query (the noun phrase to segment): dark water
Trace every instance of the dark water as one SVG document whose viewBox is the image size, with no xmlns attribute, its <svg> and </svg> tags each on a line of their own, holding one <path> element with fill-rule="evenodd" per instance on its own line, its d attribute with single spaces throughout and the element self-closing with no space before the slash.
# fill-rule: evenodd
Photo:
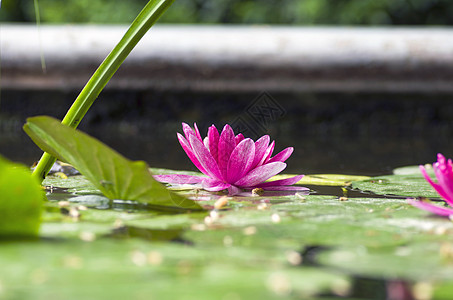
<svg viewBox="0 0 453 300">
<path fill-rule="evenodd" d="M 216 124 L 219 129 L 228 122 L 249 137 L 255 138 L 268 133 L 276 142 L 276 152 L 292 145 L 296 149 L 288 162 L 287 173 L 335 173 L 376 175 L 390 173 L 393 168 L 406 165 L 430 163 L 434 161 L 436 153 L 441 152 L 448 156 L 453 156 L 453 103 L 448 95 L 436 94 L 425 95 L 415 94 L 340 94 L 274 93 L 264 94 L 260 91 L 253 93 L 174 93 L 151 91 L 110 91 L 103 92 L 81 124 L 80 128 L 100 139 L 129 158 L 145 160 L 153 167 L 157 167 L 192 170 L 192 165 L 176 140 L 176 132 L 181 132 L 181 122 L 197 122 L 203 134 L 211 124 Z M 76 96 L 76 92 L 34 91 L 7 91 L 2 91 L 0 106 L 0 153 L 13 160 L 29 164 L 38 159 L 41 153 L 22 131 L 21 127 L 27 117 L 44 114 L 62 118 Z"/>
</svg>

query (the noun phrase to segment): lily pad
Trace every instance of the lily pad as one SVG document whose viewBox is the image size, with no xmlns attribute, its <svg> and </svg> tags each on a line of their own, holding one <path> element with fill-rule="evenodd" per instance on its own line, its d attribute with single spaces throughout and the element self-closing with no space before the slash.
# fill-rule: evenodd
<svg viewBox="0 0 453 300">
<path fill-rule="evenodd" d="M 227 254 L 232 249 L 223 247 L 214 252 L 176 243 L 151 243 L 133 239 L 117 241 L 104 239 L 89 243 L 78 240 L 58 241 L 44 241 L 33 243 L 4 244 L 0 249 L 0 262 L 2 266 L 0 281 L 2 288 L 0 294 L 3 299 L 107 299 L 127 297 L 133 299 L 149 298 L 194 299 L 226 299 L 233 297 L 244 299 L 253 299 L 257 297 L 261 299 L 293 299 L 294 295 L 300 298 L 307 297 L 322 293 L 331 293 L 337 291 L 347 291 L 349 284 L 348 276 L 313 268 L 302 268 L 294 269 L 283 263 L 268 264 L 259 259 L 251 260 L 249 256 L 239 262 L 233 257 Z"/>
<path fill-rule="evenodd" d="M 310 174 L 305 176 L 296 184 L 301 185 L 312 185 L 341 186 L 345 186 L 350 185 L 354 181 L 359 181 L 368 179 L 371 177 L 365 176 L 352 175 L 336 174 Z M 297 175 L 284 174 L 275 176 L 270 180 L 275 180 L 286 179 Z"/>
<path fill-rule="evenodd" d="M 23 128 L 40 148 L 63 161 L 70 163 L 79 171 L 98 189 L 108 198 L 113 199 L 131 200 L 148 203 L 156 206 L 189 209 L 201 209 L 194 201 L 187 199 L 168 190 L 162 185 L 154 180 L 145 162 L 139 161 L 133 162 L 128 160 L 112 149 L 103 144 L 99 141 L 77 130 L 61 124 L 58 120 L 48 117 L 34 117 L 27 120 Z"/>
<path fill-rule="evenodd" d="M 356 181 L 352 182 L 352 187 L 359 190 L 371 192 L 375 194 L 392 196 L 411 197 L 416 197 L 439 198 L 439 196 L 421 174 L 417 175 L 391 175 L 375 177 L 362 181 Z"/>
<path fill-rule="evenodd" d="M 319 258 L 319 262 L 325 265 L 340 268 L 350 274 L 362 276 L 419 281 L 453 281 L 453 267 L 451 257 L 444 255 L 441 249 L 446 242 L 426 242 L 424 243 L 413 243 L 394 248 L 369 248 L 361 246 L 353 247 L 344 247 L 320 254 Z"/>
<path fill-rule="evenodd" d="M 37 236 L 41 221 L 42 204 L 45 197 L 44 193 L 39 184 L 31 175 L 30 171 L 24 166 L 12 163 L 1 157 L 0 158 L 0 237 L 20 238 Z"/>
<path fill-rule="evenodd" d="M 81 195 L 93 195 L 95 194 L 102 195 L 102 192 L 84 176 L 80 175 L 72 176 L 66 178 L 62 178 L 58 176 L 52 175 L 48 175 L 42 184 L 50 188 L 55 188 L 66 189 L 70 193 Z"/>
<path fill-rule="evenodd" d="M 406 166 L 397 168 L 393 170 L 393 174 L 396 175 L 421 175 L 420 166 L 416 165 L 418 166 Z M 431 164 L 427 164 L 423 166 L 425 167 L 425 169 L 429 175 L 434 176 L 434 172 Z"/>
</svg>

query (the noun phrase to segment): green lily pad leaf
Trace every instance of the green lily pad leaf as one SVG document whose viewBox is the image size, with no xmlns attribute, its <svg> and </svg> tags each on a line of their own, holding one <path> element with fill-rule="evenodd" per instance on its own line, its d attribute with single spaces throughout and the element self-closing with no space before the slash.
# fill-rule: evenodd
<svg viewBox="0 0 453 300">
<path fill-rule="evenodd" d="M 142 161 L 129 161 L 118 153 L 97 140 L 77 130 L 61 124 L 58 120 L 44 116 L 27 119 L 24 129 L 27 133 L 40 148 L 63 161 L 71 163 L 77 169 L 98 189 L 109 199 L 121 199 L 148 203 L 157 207 L 192 209 L 201 209 L 201 207 L 193 201 L 176 194 L 168 190 L 162 185 L 153 179 L 146 163 Z"/>
<path fill-rule="evenodd" d="M 367 248 L 362 246 L 352 247 L 345 247 L 324 252 L 319 257 L 319 262 L 325 266 L 339 268 L 355 275 L 377 277 L 382 277 L 392 279 L 401 279 L 419 281 L 427 281 L 452 280 L 453 276 L 453 267 L 451 258 L 446 257 L 440 250 L 443 242 L 430 242 L 413 243 L 394 248 Z"/>
<path fill-rule="evenodd" d="M 337 186 L 344 186 L 349 185 L 353 181 L 357 181 L 369 179 L 371 177 L 365 176 L 352 175 L 336 174 L 309 174 L 311 175 L 306 175 L 296 184 L 301 185 L 314 185 Z M 297 175 L 284 174 L 280 174 L 282 175 L 277 175 L 271 178 L 270 181 L 291 178 Z"/>
<path fill-rule="evenodd" d="M 84 222 L 77 222 L 69 220 L 65 222 L 47 222 L 43 223 L 42 227 L 40 232 L 41 236 L 48 238 L 50 237 L 55 238 L 82 238 L 84 234 L 92 235 L 94 239 L 94 237 L 105 235 L 111 233 L 113 228 L 113 224 L 102 223 Z"/>
<path fill-rule="evenodd" d="M 255 248 L 277 248 L 281 245 L 288 245 L 300 248 L 305 245 L 336 246 L 349 245 L 366 245 L 372 247 L 392 247 L 404 244 L 411 240 L 414 229 L 407 227 L 401 228 L 394 218 L 408 218 L 413 212 L 417 218 L 421 215 L 419 211 L 406 204 L 404 200 L 372 199 L 354 199 L 344 202 L 324 196 L 309 196 L 305 202 L 274 204 L 264 211 L 248 209 L 216 212 L 207 223 L 200 222 L 198 226 L 192 226 L 200 230 L 187 232 L 185 236 L 199 245 L 222 245 L 226 235 L 235 244 L 244 245 Z M 218 229 L 213 231 L 209 229 Z"/>
<path fill-rule="evenodd" d="M 48 175 L 42 184 L 50 188 L 56 188 L 66 189 L 68 193 L 71 193 L 81 195 L 92 195 L 97 194 L 102 195 L 102 192 L 92 183 L 84 176 L 82 175 L 71 176 L 67 178 L 62 178 L 58 176 L 52 175 Z"/>
<path fill-rule="evenodd" d="M 374 193 L 380 195 L 393 195 L 405 197 L 416 197 L 439 198 L 439 196 L 421 174 L 416 175 L 412 175 L 391 175 L 375 177 L 362 181 L 356 181 L 352 182 L 352 187 L 360 190 Z"/>
<path fill-rule="evenodd" d="M 108 208 L 110 204 L 110 200 L 104 196 L 96 195 L 83 195 L 85 196 L 80 196 L 69 198 L 68 201 L 72 203 L 76 203 L 89 207 L 104 208 Z"/>
<path fill-rule="evenodd" d="M 26 167 L 12 163 L 0 157 L 0 237 L 33 237 L 38 235 L 40 225 L 41 221 L 42 205 L 45 195 L 38 182 L 32 177 L 30 172 Z"/>
<path fill-rule="evenodd" d="M 432 291 L 432 299 L 449 299 L 453 293 L 453 280 L 448 280 L 450 281 L 445 281 L 441 283 L 436 284 L 436 286 L 433 286 L 433 284 L 425 283 L 418 284 L 421 285 L 425 285 L 421 287 L 429 290 L 427 292 Z"/>
<path fill-rule="evenodd" d="M 418 166 L 406 166 L 397 168 L 393 170 L 393 174 L 396 175 L 421 175 L 420 166 L 416 165 Z M 434 176 L 434 171 L 431 164 L 426 164 L 424 166 L 427 172 L 430 176 Z"/>
<path fill-rule="evenodd" d="M 75 239 L 71 240 L 43 241 L 32 243 L 16 243 L 4 244 L 0 249 L 0 262 L 2 269 L 0 280 L 2 287 L 0 294 L 1 299 L 116 299 L 120 298 L 143 299 L 246 299 L 295 299 L 305 299 L 316 294 L 344 291 L 349 288 L 349 280 L 348 276 L 320 269 L 304 267 L 293 268 L 289 263 L 276 261 L 271 257 L 265 256 L 255 257 L 252 250 L 239 251 L 235 247 L 211 249 L 198 248 L 179 243 L 164 243 L 133 239 L 119 241 L 103 238 L 88 243 Z M 248 253 L 243 259 L 234 253 Z"/>
<path fill-rule="evenodd" d="M 180 228 L 185 229 L 189 229 L 191 225 L 199 223 L 203 221 L 207 214 L 205 213 L 194 213 L 190 214 L 184 214 L 166 215 L 162 215 L 154 216 L 150 218 L 143 218 L 124 221 L 126 226 L 131 226 L 140 228 L 157 229 L 164 229 L 162 230 Z"/>
</svg>

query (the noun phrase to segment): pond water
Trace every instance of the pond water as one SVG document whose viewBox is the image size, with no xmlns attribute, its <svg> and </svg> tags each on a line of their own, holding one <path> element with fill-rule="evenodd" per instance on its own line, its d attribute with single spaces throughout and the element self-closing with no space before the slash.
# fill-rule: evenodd
<svg viewBox="0 0 453 300">
<path fill-rule="evenodd" d="M 310 194 L 285 195 L 265 194 L 259 197 L 230 197 L 226 206 L 216 208 L 216 203 L 223 195 L 189 189 L 177 191 L 199 202 L 206 211 L 201 212 L 173 213 L 158 211 L 144 203 L 105 199 L 84 177 L 72 176 L 67 180 L 52 175 L 45 181 L 48 197 L 39 241 L 2 244 L 0 263 L 8 276 L 0 276 L 0 296 L 25 299 L 73 299 L 96 295 L 98 300 L 121 295 L 136 299 L 147 297 L 179 299 L 227 299 L 381 299 L 441 299 L 452 292 L 453 224 L 447 219 L 434 218 L 406 204 L 406 197 L 418 196 L 438 198 L 415 167 L 409 173 L 350 183 L 348 179 L 330 186 L 324 177 L 318 185 L 306 184 L 311 190 Z M 181 132 L 180 122 L 196 122 L 203 131 L 214 122 L 219 127 L 226 123 L 234 124 L 252 138 L 268 133 L 277 142 L 277 151 L 292 145 L 296 151 L 288 162 L 287 172 L 308 174 L 331 173 L 372 176 L 390 174 L 395 167 L 433 162 L 438 151 L 452 157 L 453 105 L 442 95 L 356 95 L 273 93 L 266 94 L 182 93 L 106 91 L 95 104 L 80 128 L 97 137 L 129 158 L 146 160 L 152 167 L 182 170 L 195 170 L 176 141 L 176 132 Z M 46 114 L 61 118 L 74 97 L 74 93 L 6 91 L 2 95 L 0 119 L 0 152 L 8 158 L 30 164 L 40 156 L 40 152 L 20 130 L 27 116 Z M 23 284 L 31 288 L 22 292 Z"/>
</svg>

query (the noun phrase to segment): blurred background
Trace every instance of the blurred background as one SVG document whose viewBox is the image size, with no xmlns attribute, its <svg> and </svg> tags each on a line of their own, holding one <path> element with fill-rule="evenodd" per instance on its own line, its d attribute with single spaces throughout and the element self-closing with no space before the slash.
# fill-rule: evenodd
<svg viewBox="0 0 453 300">
<path fill-rule="evenodd" d="M 276 50 L 264 59 L 248 63 L 240 51 L 223 62 L 222 56 L 232 50 L 219 47 L 216 57 L 203 60 L 203 53 L 193 54 L 185 42 L 179 42 L 177 54 L 188 55 L 187 61 L 159 56 L 140 66 L 140 56 L 129 58 L 112 81 L 124 79 L 121 83 L 107 86 L 82 123 L 80 128 L 107 143 L 129 158 L 146 160 L 153 167 L 194 169 L 177 142 L 175 132 L 181 132 L 181 122 L 197 122 L 204 132 L 214 122 L 219 129 L 226 123 L 233 123 L 253 137 L 268 133 L 277 143 L 276 151 L 294 145 L 296 150 L 289 162 L 287 171 L 297 173 L 338 173 L 376 175 L 390 173 L 394 167 L 434 162 L 437 151 L 453 157 L 453 52 L 452 43 L 442 46 L 453 34 L 449 26 L 453 25 L 453 0 L 254 0 L 177 0 L 158 22 L 164 32 L 169 24 L 180 24 L 170 28 L 174 40 L 179 40 L 177 33 L 188 27 L 197 39 L 198 26 L 214 31 L 241 25 L 236 32 L 239 37 L 246 28 L 263 28 L 276 36 L 287 31 L 300 31 L 302 43 L 306 28 L 323 28 L 320 37 L 334 40 L 339 27 L 344 39 L 330 48 L 313 49 L 316 66 L 297 61 L 279 64 L 279 57 L 285 50 Z M 29 164 L 38 159 L 41 153 L 22 132 L 21 127 L 27 116 L 45 114 L 62 118 L 86 81 L 111 48 L 105 47 L 96 58 L 86 62 L 91 52 L 89 47 L 73 54 L 68 50 L 40 51 L 38 40 L 24 52 L 13 50 L 18 41 L 2 45 L 2 88 L 0 104 L 0 153 L 11 159 Z M 143 0 L 38 0 L 44 46 L 51 49 L 56 39 L 46 39 L 46 25 L 74 28 L 81 25 L 109 27 L 123 33 L 147 1 Z M 37 37 L 35 10 L 32 0 L 4 1 L 0 10 L 1 38 L 14 35 L 14 27 L 29 23 L 28 31 Z M 219 76 L 228 83 L 256 78 L 285 83 L 285 76 L 304 87 L 269 87 L 265 84 L 234 89 L 234 85 L 212 84 L 209 80 Z M 381 38 L 401 28 L 410 28 L 412 37 L 403 42 L 407 32 L 396 33 L 395 38 L 376 56 L 384 62 L 366 56 L 374 46 L 373 27 Z M 254 120 L 251 111 L 262 106 L 270 103 L 278 114 L 263 122 Z M 401 90 L 390 85 L 373 84 L 373 78 L 393 80 L 404 83 L 409 76 L 411 81 Z M 52 76 L 52 70 L 60 70 L 56 77 L 67 78 L 68 86 L 40 84 Z M 346 59 L 331 65 L 322 61 L 327 55 L 342 52 Z M 312 87 L 316 79 L 339 80 L 332 88 Z M 261 44 L 249 44 L 233 45 L 245 55 L 250 47 L 259 48 Z M 48 61 L 47 72 L 41 70 L 40 53 Z M 83 44 L 84 35 L 73 35 L 75 45 Z M 191 78 L 199 78 L 204 85 L 200 87 L 192 84 Z M 350 37 L 347 31 L 354 28 L 365 29 Z M 60 53 L 61 57 L 52 65 L 53 55 L 48 53 Z M 369 77 L 368 85 L 362 87 L 360 78 Z M 30 74 L 22 85 L 18 78 L 24 74 Z M 135 84 L 142 77 L 151 84 Z M 252 121 L 260 128 L 243 127 Z M 326 55 L 316 61 L 318 51 Z M 438 36 L 435 43 L 431 43 L 430 36 Z M 87 63 L 83 72 L 76 68 Z M 33 56 L 33 68 L 27 61 Z M 69 80 L 76 75 L 83 79 Z M 273 27 L 283 28 L 273 33 Z M 342 88 L 345 81 L 349 88 Z M 148 35 L 153 37 L 153 28 Z"/>
<path fill-rule="evenodd" d="M 278 1 L 268 0 L 177 0 L 159 22 L 162 23 L 245 24 L 328 25 L 453 25 L 453 3 L 449 0 L 376 0 L 372 1 L 356 0 L 282 0 Z M 101 24 L 130 23 L 145 4 L 147 0 L 64 0 L 39 0 L 39 5 L 41 9 L 41 20 L 45 23 L 97 23 Z M 1 21 L 11 22 L 34 22 L 35 16 L 33 1 L 29 0 L 18 0 L 12 1 L 4 0 L 0 14 Z"/>
</svg>

